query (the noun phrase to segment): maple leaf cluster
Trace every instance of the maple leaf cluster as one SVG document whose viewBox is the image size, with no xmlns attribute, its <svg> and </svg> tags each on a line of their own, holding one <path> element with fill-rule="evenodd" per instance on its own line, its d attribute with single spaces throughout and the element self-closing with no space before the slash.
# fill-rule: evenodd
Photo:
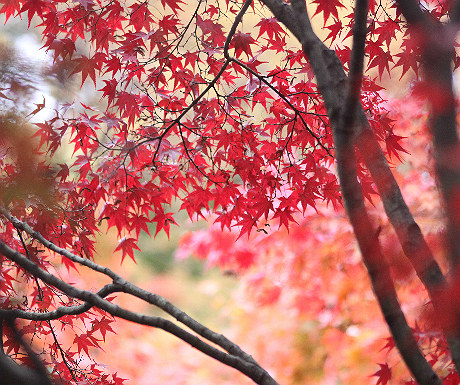
<svg viewBox="0 0 460 385">
<path fill-rule="evenodd" d="M 109 104 L 104 112 L 82 104 L 85 111 L 71 119 L 62 111 L 56 111 L 56 116 L 39 125 L 38 136 L 43 147 L 52 155 L 60 146 L 64 138 L 70 137 L 74 152 L 74 164 L 59 166 L 59 180 L 75 193 L 64 196 L 69 209 L 86 207 L 88 221 L 93 217 L 93 223 L 81 223 L 91 234 L 98 220 L 106 220 L 109 227 L 116 227 L 121 238 L 127 236 L 124 246 L 130 245 L 128 233 L 135 234 L 134 240 L 154 222 L 158 231 L 168 232 L 170 225 L 175 223 L 171 212 L 166 211 L 172 200 L 179 198 L 191 218 L 202 217 L 207 210 L 217 212 L 222 228 L 238 227 L 243 235 L 267 220 L 278 219 L 280 225 L 289 227 L 293 213 L 312 207 L 319 201 L 328 201 L 338 208 L 340 200 L 336 178 L 331 168 L 333 151 L 331 134 L 324 105 L 317 92 L 306 61 L 300 51 L 287 49 L 282 56 L 277 47 L 286 45 L 286 34 L 272 17 L 263 19 L 257 25 L 259 32 L 257 41 L 249 33 L 236 32 L 230 41 L 229 50 L 236 60 L 226 64 L 223 46 L 227 32 L 221 24 L 223 9 L 197 7 L 191 19 L 180 17 L 180 2 L 162 2 L 165 11 L 156 14 L 143 3 L 127 5 L 116 2 L 75 2 L 62 9 L 52 2 L 14 3 L 14 10 L 4 6 L 3 12 L 8 17 L 27 11 L 29 17 L 40 17 L 45 39 L 44 48 L 52 52 L 56 61 L 69 61 L 73 74 L 80 74 L 82 84 L 90 78 Z M 393 134 L 392 122 L 381 118 L 386 114 L 379 88 L 369 77 L 363 95 L 363 102 L 375 122 L 374 129 L 385 143 L 390 154 L 401 152 L 398 135 Z M 268 69 L 271 52 L 278 53 L 280 64 Z M 83 52 L 78 52 L 75 43 L 78 39 L 90 42 Z M 133 247 L 119 247 L 125 255 L 133 256 Z M 236 12 L 237 7 L 228 3 L 227 12 Z M 371 62 L 381 54 L 369 52 Z M 181 43 L 192 39 L 196 41 L 195 45 Z M 368 177 L 363 169 L 363 183 Z M 199 95 L 211 85 L 208 93 Z"/>
<path fill-rule="evenodd" d="M 257 39 L 240 30 L 233 34 L 227 51 L 235 59 L 227 63 L 224 50 L 228 27 L 224 27 L 223 14 L 237 12 L 237 5 L 228 2 L 225 8 L 199 4 L 197 8 L 182 11 L 181 1 L 161 1 L 162 12 L 155 12 L 144 2 L 128 4 L 116 1 L 76 1 L 65 6 L 52 2 L 13 1 L 4 4 L 1 12 L 8 18 L 26 13 L 28 18 L 39 20 L 45 48 L 53 54 L 55 63 L 66 61 L 74 74 L 80 74 L 82 84 L 91 80 L 108 104 L 105 110 L 81 103 L 76 110 L 85 110 L 69 119 L 69 109 L 56 111 L 54 117 L 38 125 L 37 135 L 43 149 L 52 155 L 68 137 L 73 147 L 74 163 L 58 165 L 55 174 L 65 189 L 62 204 L 67 212 L 86 211 L 77 222 L 90 236 L 100 220 L 117 229 L 120 238 L 127 237 L 117 248 L 133 259 L 134 243 L 141 231 L 148 232 L 148 223 L 156 224 L 156 233 L 163 230 L 168 233 L 171 224 L 175 224 L 173 213 L 167 210 L 174 199 L 181 199 L 183 208 L 193 220 L 213 210 L 222 228 L 238 228 L 243 235 L 273 219 L 288 228 L 295 212 L 302 212 L 322 201 L 340 207 L 340 194 L 334 171 L 332 138 L 324 104 L 319 95 L 308 64 L 300 50 L 286 48 L 287 35 L 273 17 L 262 18 L 256 25 Z M 377 68 L 378 77 L 389 71 L 393 58 L 388 50 L 391 43 L 405 41 L 407 32 L 397 13 L 390 18 L 375 4 L 371 6 L 373 40 L 368 46 L 368 71 Z M 365 78 L 362 100 L 378 138 L 383 142 L 388 154 L 397 157 L 403 150 L 400 143 L 402 137 L 393 133 L 393 122 L 388 118 L 385 103 L 374 75 Z M 343 44 L 351 34 L 352 13 L 339 18 L 340 4 L 318 1 L 317 13 L 323 14 L 327 29 L 341 31 L 328 37 L 346 63 L 350 48 Z M 359 176 L 369 199 L 374 190 L 364 167 Z M 84 238 L 82 246 L 87 256 L 91 255 L 91 236 Z M 89 42 L 77 51 L 77 41 Z M 62 247 L 73 246 L 71 242 L 61 241 Z M 403 66 L 403 58 L 390 69 Z M 68 225 L 69 236 L 74 238 L 73 228 Z M 192 12 L 192 17 L 186 18 L 186 12 Z"/>
<path fill-rule="evenodd" d="M 140 234 L 163 231 L 169 235 L 170 226 L 176 224 L 172 203 L 178 200 L 191 219 L 208 218 L 211 212 L 221 230 L 236 231 L 239 237 L 262 232 L 266 225 L 289 229 L 298 215 L 313 210 L 324 203 L 338 209 L 343 203 L 336 175 L 331 124 L 315 78 L 303 52 L 265 8 L 256 3 L 248 10 L 258 17 L 257 23 L 241 19 L 242 1 L 184 3 L 179 0 L 163 0 L 159 2 L 108 0 L 2 0 L 0 12 L 7 18 L 23 17 L 37 25 L 43 38 L 43 49 L 51 53 L 56 67 L 68 68 L 79 84 L 96 90 L 103 103 L 80 101 L 54 109 L 50 118 L 34 126 L 34 141 L 29 142 L 10 134 L 20 126 L 19 120 L 6 116 L 0 134 L 2 144 L 0 200 L 12 215 L 26 222 L 58 249 L 41 250 L 36 233 L 23 231 L 10 220 L 2 222 L 2 244 L 26 256 L 43 270 L 58 274 L 58 261 L 69 270 L 78 268 L 77 261 L 94 259 L 96 235 L 101 229 L 115 228 L 119 241 L 114 251 L 121 251 L 121 259 L 134 258 Z M 373 132 L 390 160 L 400 160 L 405 151 L 391 115 L 381 81 L 391 73 L 402 79 L 406 76 L 418 76 L 421 55 L 398 8 L 371 0 L 369 7 L 370 23 L 366 53 L 367 63 L 360 100 Z M 112 317 L 100 310 L 64 320 L 64 327 L 74 330 L 75 337 L 68 347 L 62 347 L 49 323 L 26 321 L 19 331 L 25 336 L 37 333 L 51 337 L 45 350 L 54 358 L 44 362 L 54 376 L 68 382 L 93 381 L 103 384 L 123 383 L 116 375 L 102 376 L 92 362 L 81 369 L 80 355 L 89 356 L 111 330 Z M 65 306 L 84 306 L 84 295 L 78 301 L 37 283 L 32 273 L 2 257 L 1 300 L 4 308 L 35 312 Z M 315 13 L 328 33 L 326 39 L 348 70 L 354 12 L 339 1 L 314 0 Z M 357 176 L 366 198 L 370 201 L 375 191 L 371 177 L 359 158 Z M 21 347 L 12 325 L 3 346 L 19 360 Z M 239 268 L 247 268 L 256 259 L 252 252 L 242 249 L 232 262 Z M 426 1 L 426 10 L 438 20 L 446 15 L 446 8 L 439 1 Z M 71 160 L 62 164 L 58 151 L 68 144 L 71 148 Z M 16 301 L 22 294 L 15 286 L 16 281 L 27 282 L 23 301 Z M 279 297 L 279 288 L 267 289 L 268 302 Z M 7 132 L 2 129 L 8 125 L 14 128 Z"/>
<path fill-rule="evenodd" d="M 289 231 L 269 224 L 252 233 L 249 239 L 228 231 L 222 232 L 216 223 L 205 230 L 187 233 L 182 239 L 177 256 L 181 259 L 191 255 L 205 261 L 210 268 L 216 266 L 237 276 L 242 283 L 243 290 L 237 292 L 236 317 L 245 318 L 234 325 L 231 333 L 236 333 L 281 380 L 288 384 L 302 378 L 304 382 L 323 383 L 329 378 L 351 383 L 369 382 L 378 384 L 397 383 L 416 384 L 395 353 L 395 344 L 377 315 L 379 311 L 373 301 L 369 299 L 371 289 L 352 238 L 352 230 L 340 211 L 332 210 L 323 204 L 294 218 L 300 223 Z M 389 234 L 389 223 L 382 223 L 381 231 L 386 237 L 383 247 L 397 284 L 402 288 L 401 300 L 411 308 L 410 314 L 414 335 L 424 354 L 431 364 L 436 367 L 446 384 L 459 384 L 459 379 L 447 348 L 447 343 L 441 331 L 445 324 L 453 321 L 451 304 L 456 300 L 459 290 L 454 286 L 439 294 L 444 298 L 444 307 L 441 313 L 435 312 L 402 251 L 395 247 L 397 239 Z M 392 100 L 389 106 L 399 126 L 414 139 L 407 145 L 414 161 L 404 166 L 396 175 L 406 194 L 410 197 L 415 214 L 423 218 L 420 222 L 432 250 L 438 254 L 443 254 L 442 233 L 433 219 L 441 209 L 433 175 L 434 171 L 425 145 L 429 131 L 422 101 L 414 99 L 409 102 L 405 100 Z M 261 326 L 268 314 L 289 314 L 289 320 L 281 325 Z M 297 362 L 299 344 L 297 340 L 302 338 L 302 345 L 307 341 L 313 346 L 304 361 Z M 272 332 L 271 342 L 262 343 L 264 334 Z M 277 349 L 277 362 L 271 361 L 273 349 Z M 281 350 L 272 340 L 280 337 Z M 373 211 L 376 216 L 380 210 L 376 206 Z M 257 330 L 260 339 L 253 337 Z M 325 360 L 318 364 L 318 356 Z M 282 360 L 285 354 L 289 364 Z M 375 371 L 376 361 L 379 369 Z"/>
</svg>

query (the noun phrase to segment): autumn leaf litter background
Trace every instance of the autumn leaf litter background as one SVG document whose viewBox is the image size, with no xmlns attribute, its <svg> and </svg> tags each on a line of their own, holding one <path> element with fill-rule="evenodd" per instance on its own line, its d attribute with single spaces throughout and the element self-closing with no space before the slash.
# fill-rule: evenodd
<svg viewBox="0 0 460 385">
<path fill-rule="evenodd" d="M 222 51 L 228 29 L 241 4 L 228 2 L 222 9 L 210 4 L 206 12 L 197 12 L 190 3 L 161 0 L 152 13 L 145 3 L 125 4 L 78 1 L 61 9 L 44 1 L 4 2 L 2 12 L 7 20 L 20 12 L 40 19 L 44 48 L 54 55 L 45 107 L 37 107 L 42 99 L 30 99 L 29 106 L 47 114 L 36 123 L 35 137 L 49 157 L 59 151 L 52 168 L 56 175 L 58 201 L 64 210 L 62 214 L 45 213 L 35 201 L 15 203 L 18 211 L 30 213 L 36 228 L 61 245 L 110 267 L 127 279 L 165 297 L 207 325 L 237 342 L 282 384 L 382 383 L 411 381 L 388 337 L 342 207 L 332 156 L 332 138 L 308 63 L 274 18 L 257 9 L 255 18 L 244 16 L 243 31 L 236 32 L 228 48 L 238 61 L 229 61 L 216 86 L 186 111 L 227 62 Z M 433 249 L 441 253 L 438 200 L 425 143 L 426 109 L 416 97 L 410 103 L 386 93 L 380 85 L 407 89 L 419 70 L 416 49 L 398 23 L 382 14 L 381 5 L 373 3 L 374 21 L 369 27 L 374 37 L 369 40 L 362 102 L 374 131 L 389 158 Z M 69 359 L 104 383 L 125 384 L 162 384 L 251 383 L 248 379 L 197 353 L 180 341 L 160 332 L 117 320 L 98 310 L 63 321 L 55 330 Z M 414 320 L 430 321 L 421 289 L 389 236 L 384 244 L 412 325 L 421 345 L 427 349 L 435 338 Z M 349 54 L 350 10 L 336 1 L 314 1 L 315 22 L 325 26 L 324 35 L 345 63 Z M 102 286 L 90 272 L 78 273 L 72 261 L 51 254 L 41 264 L 55 264 L 58 274 L 78 286 L 95 290 Z M 22 333 L 41 335 L 40 341 L 32 338 L 35 349 L 55 349 L 55 370 L 67 373 L 48 325 L 23 324 Z M 44 309 L 56 302 L 53 292 L 45 285 L 40 302 L 36 293 L 16 285 L 12 274 L 5 290 L 22 294 L 35 306 Z M 443 376 L 454 384 L 459 383 L 441 345 L 429 353 Z M 366 198 L 382 211 L 366 168 L 357 169 Z M 191 11 L 196 22 L 189 37 L 168 52 L 168 41 L 181 41 L 181 32 Z M 109 300 L 150 315 L 151 308 L 119 295 Z M 56 106 L 63 100 L 62 87 L 78 97 L 74 108 Z M 41 250 L 30 245 L 29 251 L 36 260 L 41 260 Z M 4 342 L 5 350 L 19 353 L 12 340 Z M 383 236 L 389 233 L 388 222 L 379 223 Z M 402 49 L 392 56 L 390 46 L 398 43 Z M 37 159 L 36 170 L 51 168 Z M 274 92 L 271 86 L 290 98 L 286 101 Z M 90 45 L 81 46 L 75 41 L 90 40 Z M 11 235 L 10 243 L 22 244 Z M 265 74 L 260 79 L 251 70 Z"/>
</svg>

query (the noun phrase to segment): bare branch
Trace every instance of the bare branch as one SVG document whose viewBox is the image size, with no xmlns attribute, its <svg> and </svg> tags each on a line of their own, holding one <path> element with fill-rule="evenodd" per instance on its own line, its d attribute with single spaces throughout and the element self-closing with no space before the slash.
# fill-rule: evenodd
<svg viewBox="0 0 460 385">
<path fill-rule="evenodd" d="M 10 248 L 0 240 L 0 253 L 46 283 L 55 287 L 71 297 L 86 301 L 85 305 L 69 308 L 61 307 L 49 313 L 43 318 L 48 319 L 70 313 L 74 314 L 92 306 L 100 308 L 113 316 L 141 324 L 159 328 L 172 334 L 209 356 L 221 362 L 238 370 L 252 379 L 259 384 L 273 385 L 277 383 L 269 375 L 251 356 L 244 352 L 236 345 L 223 336 L 212 331 L 189 316 L 162 297 L 137 287 L 116 274 L 112 271 L 93 262 L 75 255 L 55 245 L 47 240 L 40 234 L 2 209 L 2 214 L 6 216 L 16 227 L 20 228 L 39 241 L 46 247 L 74 261 L 110 277 L 115 283 L 105 286 L 98 294 L 76 288 L 39 267 L 20 253 Z M 132 312 L 103 299 L 99 294 L 105 295 L 115 291 L 124 292 L 136 296 L 151 304 L 157 306 L 200 335 L 226 350 L 229 354 L 213 347 L 194 335 L 188 332 L 172 322 L 163 318 L 144 315 Z M 1 312 L 6 316 L 13 314 L 27 318 L 36 318 L 41 316 L 15 310 L 10 310 L 15 313 Z"/>
<path fill-rule="evenodd" d="M 452 64 L 455 56 L 455 40 L 459 27 L 452 23 L 445 25 L 433 22 L 421 24 L 407 16 L 405 9 L 410 2 L 398 1 L 398 3 L 412 27 L 417 28 L 417 32 L 421 37 L 422 67 L 424 71 L 424 79 L 430 86 L 430 91 L 426 96 L 431 106 L 429 123 L 433 137 L 435 166 L 445 207 L 446 225 L 446 245 L 451 271 L 451 280 L 458 280 L 460 276 L 460 215 L 458 203 L 460 188 L 460 142 L 457 129 L 457 113 L 456 102 L 454 93 Z M 456 309 L 457 318 L 454 326 L 450 326 L 444 331 L 450 347 L 452 358 L 457 370 L 460 371 L 460 310 L 460 304 L 451 303 Z M 457 1 L 454 11 L 454 20 L 459 6 Z M 437 307 L 437 302 L 433 301 L 435 308 Z"/>
<path fill-rule="evenodd" d="M 251 356 L 241 350 L 238 346 L 222 336 L 205 327 L 161 296 L 144 290 L 127 281 L 107 267 L 104 267 L 88 259 L 83 258 L 72 253 L 65 249 L 59 247 L 43 237 L 40 233 L 35 231 L 27 224 L 12 216 L 7 210 L 0 208 L 0 212 L 17 228 L 23 230 L 47 248 L 77 263 L 107 276 L 113 280 L 114 285 L 107 285 L 96 294 L 101 297 L 117 291 L 128 293 L 146 301 L 166 312 L 198 334 L 221 347 L 230 353 L 241 357 L 246 360 L 256 363 Z M 51 317 L 69 314 L 78 314 L 90 308 L 89 304 L 79 307 L 71 308 L 57 308 Z M 54 319 L 45 317 L 44 319 Z M 84 306 L 89 306 L 87 309 Z M 21 313 L 17 314 L 26 315 Z"/>
<path fill-rule="evenodd" d="M 352 225 L 366 266 L 370 277 L 373 289 L 383 314 L 403 359 L 419 384 L 423 385 L 442 384 L 441 380 L 436 374 L 421 353 L 413 334 L 400 307 L 392 278 L 390 269 L 382 252 L 378 236 L 378 231 L 372 223 L 367 213 L 361 188 L 357 178 L 356 167 L 356 158 L 354 154 L 353 135 L 353 130 L 356 120 L 356 108 L 358 104 L 363 73 L 363 67 L 368 1 L 364 0 L 357 0 L 355 8 L 355 19 L 353 31 L 353 43 L 350 67 L 349 85 L 341 117 L 337 125 L 333 125 L 333 129 L 337 164 L 342 193 L 349 218 Z"/>
</svg>

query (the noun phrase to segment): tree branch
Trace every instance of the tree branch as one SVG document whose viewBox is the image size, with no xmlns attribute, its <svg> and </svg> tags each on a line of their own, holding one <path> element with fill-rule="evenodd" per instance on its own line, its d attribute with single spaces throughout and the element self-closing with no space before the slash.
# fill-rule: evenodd
<svg viewBox="0 0 460 385">
<path fill-rule="evenodd" d="M 412 28 L 417 28 L 417 33 L 422 36 L 420 40 L 424 80 L 431 87 L 426 96 L 430 104 L 430 118 L 429 123 L 433 138 L 435 167 L 445 207 L 446 227 L 446 246 L 451 272 L 451 286 L 455 287 L 454 282 L 460 278 L 460 215 L 459 206 L 460 182 L 460 142 L 457 130 L 457 115 L 456 102 L 453 87 L 453 75 L 452 66 L 455 55 L 455 41 L 458 30 L 455 20 L 458 16 L 460 2 L 456 1 L 453 16 L 454 20 L 450 23 L 445 25 L 433 22 L 420 24 L 419 20 L 414 20 L 411 13 L 407 8 L 409 1 L 396 1 Z M 447 325 L 444 331 L 450 347 L 452 358 L 458 372 L 460 372 L 460 303 L 452 303 L 452 314 L 456 315 L 452 325 Z M 432 304 L 437 308 L 437 303 L 435 299 Z"/>
<path fill-rule="evenodd" d="M 460 23 L 460 0 L 454 0 L 450 3 L 452 3 L 449 13 L 450 23 L 454 25 Z"/>
<path fill-rule="evenodd" d="M 353 34 L 353 43 L 351 56 L 349 80 L 343 109 L 337 125 L 333 124 L 333 129 L 339 178 L 346 209 L 352 225 L 377 299 L 383 314 L 403 359 L 418 383 L 422 385 L 442 384 L 441 380 L 436 374 L 421 353 L 413 334 L 400 307 L 392 278 L 390 269 L 382 252 L 378 236 L 378 231 L 372 223 L 367 213 L 361 188 L 357 178 L 353 141 L 353 129 L 356 125 L 356 113 L 358 105 L 363 73 L 363 67 L 368 1 L 364 0 L 356 0 Z M 303 0 L 292 0 L 293 4 Z"/>
<path fill-rule="evenodd" d="M 355 143 L 362 155 L 365 163 L 371 174 L 376 185 L 384 206 L 385 211 L 397 235 L 405 254 L 412 264 L 418 276 L 428 290 L 431 297 L 435 295 L 436 290 L 444 286 L 446 282 L 444 277 L 407 205 L 371 128 L 363 109 L 360 105 L 357 114 L 359 125 L 355 132 Z M 331 125 L 336 124 L 345 95 L 347 77 L 342 65 L 335 52 L 327 48 L 312 30 L 310 23 L 305 16 L 301 18 L 296 18 L 294 10 L 281 0 L 261 0 L 287 28 L 299 40 L 316 76 L 318 87 L 323 97 L 331 123 Z"/>
<path fill-rule="evenodd" d="M 49 382 L 44 382 L 42 377 L 36 372 L 30 368 L 19 365 L 6 355 L 2 352 L 0 352 L 0 361 L 1 383 L 4 385 L 49 385 Z"/>
<path fill-rule="evenodd" d="M 24 341 L 17 328 L 15 324 L 14 319 L 7 319 L 6 323 L 11 330 L 14 338 L 18 341 L 23 348 L 27 354 L 31 362 L 35 367 L 35 373 L 39 376 L 39 380 L 40 384 L 47 385 L 52 385 L 50 380 L 46 369 L 43 363 L 37 355 L 28 344 Z"/>
<path fill-rule="evenodd" d="M 402 196 L 398 185 L 392 173 L 377 141 L 372 131 L 364 111 L 360 105 L 356 114 L 357 126 L 354 132 L 354 140 L 362 155 L 365 163 L 371 174 L 381 197 L 385 211 L 397 235 L 405 254 L 409 259 L 420 279 L 427 289 L 431 298 L 435 298 L 440 289 L 446 287 L 446 281 L 423 236 L 420 229 L 409 210 Z M 299 40 L 316 76 L 318 87 L 323 97 L 328 113 L 332 128 L 337 127 L 340 115 L 340 111 L 345 95 L 346 76 L 341 63 L 334 51 L 328 49 L 312 30 L 305 6 L 304 0 L 293 0 L 290 6 L 280 0 L 261 0 L 286 27 Z M 409 0 L 404 6 L 409 19 L 422 23 L 428 23 L 427 17 L 419 7 L 416 1 Z M 451 350 L 456 350 L 457 341 L 450 342 Z M 407 337 L 400 335 L 403 340 Z M 350 175 L 347 179 L 354 178 Z M 427 375 L 431 372 L 426 370 Z"/>
<path fill-rule="evenodd" d="M 77 314 L 93 306 L 100 308 L 113 316 L 125 319 L 137 323 L 162 329 L 174 335 L 209 356 L 221 362 L 238 370 L 261 385 L 275 385 L 276 381 L 248 354 L 243 351 L 235 344 L 222 335 L 215 333 L 189 316 L 162 297 L 142 289 L 125 280 L 109 269 L 93 262 L 75 255 L 64 249 L 58 247 L 23 222 L 12 216 L 4 209 L 0 209 L 1 213 L 7 217 L 14 225 L 27 233 L 51 250 L 64 256 L 78 263 L 110 277 L 114 283 L 106 286 L 97 293 L 77 289 L 42 269 L 20 253 L 10 248 L 0 240 L 0 253 L 46 283 L 52 285 L 71 297 L 83 300 L 86 304 L 69 308 L 61 307 L 42 316 L 18 310 L 2 311 L 0 314 L 11 317 L 12 314 L 29 319 L 38 318 L 50 319 L 67 314 Z M 103 299 L 100 294 L 105 296 L 116 291 L 128 293 L 160 308 L 200 335 L 224 349 L 228 354 L 211 346 L 196 336 L 188 332 L 172 322 L 160 317 L 154 317 L 131 312 Z"/>
<path fill-rule="evenodd" d="M 81 314 L 91 309 L 92 305 L 86 301 L 85 303 L 73 306 L 58 306 L 54 311 L 40 312 L 27 311 L 20 309 L 0 309 L 0 318 L 9 319 L 24 319 L 34 321 L 49 321 L 58 319 L 65 316 Z M 116 292 L 120 292 L 119 286 L 114 284 L 107 284 L 99 290 L 96 294 L 102 298 L 104 298 L 108 295 Z"/>
<path fill-rule="evenodd" d="M 38 232 L 34 230 L 27 224 L 14 217 L 6 210 L 0 207 L 0 213 L 6 217 L 15 227 L 24 231 L 47 248 L 69 259 L 74 262 L 87 267 L 95 271 L 105 275 L 112 279 L 114 285 L 107 285 L 96 294 L 100 296 L 105 296 L 116 291 L 128 293 L 146 301 L 155 306 L 161 309 L 182 323 L 201 336 L 221 347 L 230 353 L 256 364 L 252 357 L 243 351 L 236 345 L 221 335 L 216 333 L 205 327 L 161 296 L 144 290 L 127 281 L 107 267 L 102 266 L 88 259 L 83 258 L 72 253 L 65 249 L 59 247 L 45 238 Z M 80 313 L 83 308 L 81 304 L 82 308 L 76 307 L 70 310 L 57 308 L 53 316 L 68 314 L 74 311 Z"/>
<path fill-rule="evenodd" d="M 414 25 L 416 24 L 421 26 L 429 24 L 433 20 L 430 20 L 427 14 L 420 8 L 420 3 L 416 0 L 407 0 L 399 1 L 397 0 L 398 5 L 402 12 L 408 23 Z"/>
</svg>

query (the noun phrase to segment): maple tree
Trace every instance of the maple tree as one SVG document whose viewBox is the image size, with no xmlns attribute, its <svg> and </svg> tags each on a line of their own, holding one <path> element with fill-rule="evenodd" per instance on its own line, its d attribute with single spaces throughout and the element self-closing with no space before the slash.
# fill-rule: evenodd
<svg viewBox="0 0 460 385">
<path fill-rule="evenodd" d="M 212 231 L 213 247 L 228 245 L 218 256 L 219 263 L 240 270 L 255 264 L 255 252 L 246 247 L 229 252 L 235 240 L 266 235 L 268 227 L 280 228 L 279 234 L 295 227 L 296 219 L 326 203 L 338 210 L 344 204 L 380 307 L 395 345 L 417 384 L 457 384 L 460 365 L 460 222 L 459 197 L 460 169 L 453 70 L 460 63 L 455 51 L 460 9 L 460 1 L 409 1 L 384 2 L 357 0 L 354 7 L 335 0 L 314 0 L 311 19 L 304 0 L 200 1 L 189 4 L 179 0 L 144 1 L 94 0 L 55 1 L 41 0 L 1 0 L 6 20 L 20 15 L 37 24 L 43 37 L 43 48 L 52 53 L 55 68 L 68 68 L 71 75 L 81 77 L 80 85 L 93 85 L 99 92 L 105 107 L 93 107 L 82 101 L 53 110 L 53 117 L 30 128 L 24 117 L 5 112 L 1 118 L 1 281 L 2 345 L 0 367 L 10 383 L 71 383 L 120 384 L 124 381 L 115 374 L 106 374 L 95 362 L 82 360 L 110 334 L 115 317 L 164 330 L 211 357 L 236 369 L 260 385 L 277 383 L 262 366 L 230 340 L 199 323 L 162 297 L 138 287 L 95 261 L 95 234 L 106 227 L 117 229 L 121 259 L 134 258 L 140 234 L 155 225 L 155 235 L 176 224 L 172 203 L 177 200 L 192 219 L 213 217 L 221 232 Z M 433 160 L 446 219 L 437 260 L 405 202 L 389 165 L 403 156 L 402 135 L 397 134 L 398 121 L 392 115 L 382 79 L 390 75 L 412 79 L 409 98 L 428 102 L 429 118 L 426 123 L 433 138 Z M 436 333 L 427 337 L 416 324 L 411 328 L 399 303 L 388 259 L 393 258 L 391 248 L 381 248 L 382 229 L 372 223 L 365 200 L 372 201 L 379 195 L 386 215 L 405 256 L 429 294 L 433 313 L 426 316 Z M 95 293 L 65 280 L 63 267 L 70 271 L 87 268 L 106 276 L 110 281 Z M 136 312 L 117 303 L 114 293 L 136 297 L 165 311 L 179 322 Z M 276 301 L 282 290 L 261 278 L 253 284 L 264 289 L 263 301 Z M 71 163 L 56 163 L 57 153 L 69 141 L 73 150 Z M 392 375 L 388 365 L 382 362 L 376 374 L 379 383 L 386 384 Z M 311 20 L 320 20 L 325 37 L 321 40 L 312 28 Z M 43 353 L 38 356 L 29 341 L 39 335 Z M 74 333 L 71 344 L 61 343 L 61 331 Z M 14 88 L 2 88 L 1 98 L 12 99 Z M 217 235 L 229 230 L 239 232 L 233 239 Z M 449 273 L 442 273 L 439 260 L 445 257 Z M 434 372 L 447 359 L 447 372 Z M 32 115 L 45 107 L 45 101 L 32 111 Z M 196 252 L 211 258 L 202 247 Z M 26 138 L 29 129 L 34 132 L 33 139 Z M 428 345 L 430 356 L 420 350 Z"/>
</svg>

